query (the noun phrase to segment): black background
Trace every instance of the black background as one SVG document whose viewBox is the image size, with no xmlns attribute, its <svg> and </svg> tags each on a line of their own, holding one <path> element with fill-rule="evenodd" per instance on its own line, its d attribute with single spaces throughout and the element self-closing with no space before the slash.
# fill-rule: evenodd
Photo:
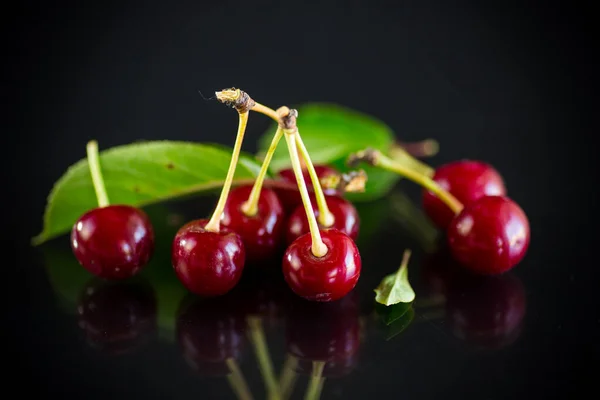
<svg viewBox="0 0 600 400">
<path fill-rule="evenodd" d="M 596 264 L 597 177 L 595 48 L 591 38 L 591 11 L 580 2 L 580 9 L 569 3 L 402 1 L 241 2 L 224 0 L 212 2 L 27 2 L 4 14 L 5 72 L 4 110 L 8 110 L 3 174 L 9 186 L 2 194 L 7 203 L 2 241 L 18 259 L 7 262 L 6 269 L 15 273 L 18 284 L 4 283 L 18 292 L 10 301 L 3 331 L 8 332 L 9 366 L 13 373 L 31 384 L 20 387 L 21 394 L 30 390 L 91 398 L 143 395 L 158 398 L 203 396 L 210 390 L 231 396 L 225 384 L 195 382 L 179 368 L 151 363 L 174 363 L 168 350 L 156 345 L 148 353 L 123 361 L 103 364 L 90 355 L 81 356 L 73 323 L 52 304 L 52 294 L 29 238 L 40 230 L 45 199 L 53 184 L 69 165 L 85 156 L 85 142 L 96 137 L 102 149 L 140 139 L 181 139 L 232 144 L 236 120 L 233 111 L 213 101 L 204 100 L 199 90 L 208 97 L 216 90 L 233 86 L 244 89 L 260 102 L 274 107 L 312 101 L 332 101 L 372 114 L 389 124 L 403 141 L 437 138 L 442 151 L 428 162 L 435 165 L 463 157 L 490 161 L 504 175 L 510 195 L 529 214 L 533 240 L 528 256 L 516 272 L 527 288 L 529 303 L 527 327 L 517 343 L 507 351 L 474 358 L 443 342 L 448 338 L 433 328 L 408 340 L 413 352 L 406 364 L 395 348 L 375 347 L 363 368 L 337 385 L 345 388 L 340 398 L 365 398 L 375 390 L 401 398 L 544 398 L 575 393 L 597 373 L 599 317 L 594 296 Z M 254 152 L 256 140 L 268 125 L 266 118 L 252 117 L 244 148 Z M 395 264 L 400 255 L 387 253 L 377 260 Z M 395 246 L 393 238 L 381 239 L 380 248 Z M 401 184 L 418 201 L 416 188 Z M 403 395 L 403 377 L 411 383 Z"/>
</svg>

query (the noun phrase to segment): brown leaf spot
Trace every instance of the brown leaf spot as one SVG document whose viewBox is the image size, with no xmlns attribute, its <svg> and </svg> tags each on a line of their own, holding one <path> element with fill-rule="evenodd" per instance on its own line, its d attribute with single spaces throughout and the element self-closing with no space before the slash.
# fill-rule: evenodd
<svg viewBox="0 0 600 400">
<path fill-rule="evenodd" d="M 140 189 L 139 186 L 135 186 L 134 185 L 133 190 L 135 193 L 140 193 Z"/>
<path fill-rule="evenodd" d="M 167 169 L 171 170 L 174 169 L 175 166 L 174 165 L 172 162 L 170 162 L 166 165 Z"/>
</svg>

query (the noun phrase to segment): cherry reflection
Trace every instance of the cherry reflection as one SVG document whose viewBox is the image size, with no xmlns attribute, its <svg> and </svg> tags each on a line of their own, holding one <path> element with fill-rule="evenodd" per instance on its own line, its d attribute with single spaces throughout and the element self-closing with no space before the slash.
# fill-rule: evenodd
<svg viewBox="0 0 600 400">
<path fill-rule="evenodd" d="M 524 286 L 518 277 L 511 272 L 499 275 L 489 276 L 477 275 L 463 270 L 453 261 L 447 250 L 443 249 L 426 260 L 423 266 L 421 276 L 425 293 L 433 305 L 440 304 L 443 309 L 444 318 L 454 336 L 476 347 L 491 349 L 501 348 L 510 345 L 518 338 L 526 312 L 527 301 Z"/>
<path fill-rule="evenodd" d="M 126 281 L 117 282 L 94 278 L 87 283 L 83 289 L 79 298 L 77 309 L 78 323 L 90 345 L 105 353 L 112 355 L 117 355 L 131 352 L 149 341 L 157 333 L 157 303 L 153 287 L 143 277 L 135 277 Z"/>
<path fill-rule="evenodd" d="M 211 298 L 188 297 L 183 300 L 176 319 L 176 337 L 183 356 L 192 369 L 205 376 L 226 376 L 232 372 L 228 360 L 239 360 L 246 345 L 245 331 L 246 325 L 242 309 L 232 296 L 226 295 L 221 297 Z"/>
<path fill-rule="evenodd" d="M 298 299 L 292 302 L 287 310 L 286 327 L 286 348 L 288 353 L 294 360 L 296 373 L 310 374 L 314 372 L 315 362 L 324 362 L 322 377 L 339 377 L 349 374 L 357 365 L 361 339 L 360 307 L 358 293 L 357 291 L 353 291 L 345 297 L 335 302 L 327 303 L 316 303 Z"/>
</svg>

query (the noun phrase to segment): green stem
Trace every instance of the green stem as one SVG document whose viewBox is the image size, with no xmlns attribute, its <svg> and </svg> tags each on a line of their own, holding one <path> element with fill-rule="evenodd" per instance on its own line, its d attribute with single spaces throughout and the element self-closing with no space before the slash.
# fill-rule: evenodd
<svg viewBox="0 0 600 400">
<path fill-rule="evenodd" d="M 241 209 L 243 213 L 249 216 L 253 216 L 257 214 L 258 210 L 258 204 L 264 180 L 266 176 L 270 162 L 279 143 L 283 135 L 283 130 L 279 126 L 273 138 L 262 164 L 260 172 L 255 181 L 248 199 L 242 206 Z"/>
<path fill-rule="evenodd" d="M 290 131 L 284 130 L 293 170 L 296 178 L 296 182 L 298 186 L 308 221 L 311 237 L 311 252 L 316 257 L 321 257 L 328 253 L 328 249 L 321 237 L 318 224 L 314 213 L 300 164 L 296 144 L 295 131 Z"/>
<path fill-rule="evenodd" d="M 327 205 L 320 181 L 310 157 L 309 153 L 306 148 L 302 140 L 299 132 L 297 130 L 296 135 L 296 142 L 301 156 L 304 161 L 311 179 L 319 212 L 318 222 L 324 227 L 329 227 L 333 225 L 334 221 L 334 217 Z"/>
<path fill-rule="evenodd" d="M 229 167 L 223 187 L 216 207 L 211 218 L 204 228 L 208 231 L 218 232 L 220 228 L 220 220 L 222 216 L 233 180 L 240 153 L 248 118 L 248 112 L 239 113 L 239 124 L 233 151 Z"/>
<path fill-rule="evenodd" d="M 104 207 L 109 205 L 109 201 L 103 179 L 99 163 L 98 150 L 98 145 L 97 141 L 93 140 L 88 142 L 86 147 L 87 155 L 88 162 L 92 179 L 92 180 L 96 195 L 99 208 L 100 207 Z"/>
<path fill-rule="evenodd" d="M 289 398 L 292 394 L 293 388 L 297 379 L 297 374 L 294 370 L 297 368 L 298 362 L 297 358 L 290 354 L 288 354 L 285 359 L 280 378 L 279 384 L 281 395 L 282 400 Z"/>
<path fill-rule="evenodd" d="M 392 160 L 379 152 L 374 152 L 372 164 L 403 176 L 408 179 L 418 184 L 433 193 L 443 202 L 456 214 L 460 212 L 463 208 L 463 205 L 450 193 L 441 187 L 429 177 L 412 169 L 393 160 Z"/>
<path fill-rule="evenodd" d="M 389 149 L 389 154 L 390 158 L 396 162 L 414 170 L 421 174 L 429 177 L 433 177 L 435 170 L 431 167 L 425 163 L 419 160 L 413 156 L 407 151 L 402 147 L 398 145 L 394 145 Z"/>
</svg>

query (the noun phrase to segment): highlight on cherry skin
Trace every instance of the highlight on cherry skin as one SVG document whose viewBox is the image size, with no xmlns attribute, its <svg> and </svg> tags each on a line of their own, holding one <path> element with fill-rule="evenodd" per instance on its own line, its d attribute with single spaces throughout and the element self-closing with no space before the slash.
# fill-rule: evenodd
<svg viewBox="0 0 600 400">
<path fill-rule="evenodd" d="M 487 275 L 503 273 L 511 269 L 524 258 L 530 243 L 530 228 L 527 216 L 518 204 L 505 196 L 485 196 L 464 207 L 462 211 L 452 220 L 447 230 L 447 239 L 453 258 L 466 268 L 476 273 Z"/>
<path fill-rule="evenodd" d="M 359 232 L 360 218 L 356 209 L 352 203 L 345 199 L 339 196 L 326 196 L 326 202 L 329 209 L 334 218 L 333 225 L 328 227 L 323 226 L 319 223 L 319 229 L 336 229 L 346 234 L 353 240 L 357 239 Z M 302 203 L 292 213 L 288 218 L 285 230 L 286 240 L 289 244 L 302 235 L 309 232 L 309 226 L 307 217 Z M 318 220 L 320 214 L 316 200 L 314 195 L 311 195 L 311 202 L 315 216 Z"/>
<path fill-rule="evenodd" d="M 498 171 L 488 164 L 480 161 L 472 160 L 459 160 L 448 163 L 436 168 L 432 179 L 441 187 L 450 193 L 465 206 L 484 196 L 491 195 L 506 195 L 506 188 L 503 179 Z M 435 225 L 442 229 L 446 229 L 454 217 L 452 210 L 430 191 L 423 189 L 422 196 L 423 209 Z"/>
<path fill-rule="evenodd" d="M 346 234 L 336 229 L 319 230 L 323 241 L 328 249 L 327 253 L 321 257 L 314 256 L 311 249 L 312 242 L 310 233 L 305 234 L 296 239 L 287 249 L 284 255 L 282 266 L 283 276 L 294 293 L 308 300 L 323 302 L 338 300 L 350 292 L 357 284 L 361 271 L 361 258 L 357 247 L 353 240 Z"/>
<path fill-rule="evenodd" d="M 92 274 L 102 278 L 115 280 L 128 278 L 135 275 L 149 262 L 154 250 L 154 233 L 152 225 L 147 215 L 140 209 L 127 205 L 109 205 L 90 210 L 80 217 L 73 226 L 71 233 L 71 246 L 73 253 L 80 264 Z"/>
<path fill-rule="evenodd" d="M 252 216 L 246 215 L 242 209 L 242 205 L 247 201 L 253 185 L 244 185 L 232 189 L 229 194 L 220 223 L 222 227 L 226 227 L 240 235 L 245 247 L 247 263 L 259 264 L 275 256 L 283 242 L 283 230 L 285 226 L 285 215 L 283 207 L 276 193 L 268 188 L 262 187 L 257 207 L 257 213 Z"/>
<path fill-rule="evenodd" d="M 245 261 L 245 249 L 241 236 L 225 227 L 221 227 L 218 232 L 210 231 L 203 228 L 208 223 L 208 219 L 197 219 L 189 222 L 179 229 L 172 243 L 172 262 L 174 270 L 178 278 L 189 291 L 198 295 L 208 297 L 219 296 L 228 292 L 237 284 L 241 277 Z"/>
<path fill-rule="evenodd" d="M 299 191 L 295 188 L 286 189 L 282 188 L 277 188 L 276 191 L 286 211 L 289 213 L 293 212 L 297 207 L 302 205 L 302 200 Z M 321 180 L 329 176 L 338 174 L 338 171 L 334 168 L 327 165 L 320 165 L 318 164 L 313 166 L 320 181 Z M 296 183 L 296 179 L 294 173 L 293 168 L 289 167 L 278 171 L 277 175 L 283 180 L 290 183 Z M 308 171 L 305 167 L 303 170 L 303 175 L 305 183 L 309 192 L 313 192 L 313 186 Z M 337 196 L 339 195 L 336 189 L 330 188 L 323 188 L 323 191 L 326 196 Z"/>
</svg>

